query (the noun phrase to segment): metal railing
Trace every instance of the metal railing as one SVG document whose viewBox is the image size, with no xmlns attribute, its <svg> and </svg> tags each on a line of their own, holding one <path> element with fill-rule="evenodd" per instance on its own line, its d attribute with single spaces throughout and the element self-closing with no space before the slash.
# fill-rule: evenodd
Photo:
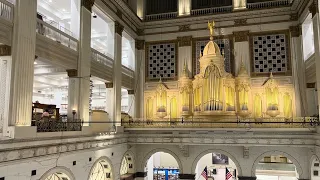
<svg viewBox="0 0 320 180">
<path fill-rule="evenodd" d="M 178 12 L 170 12 L 168 13 L 154 14 L 150 15 L 146 15 L 146 21 L 158 20 L 165 19 L 172 19 L 177 17 L 178 16 Z"/>
<path fill-rule="evenodd" d="M 108 66 L 112 68 L 113 66 L 113 59 L 102 53 L 92 48 L 91 49 L 92 52 L 91 53 L 92 60 L 102 64 Z"/>
<path fill-rule="evenodd" d="M 191 15 L 203 15 L 212 14 L 223 13 L 227 13 L 232 12 L 233 8 L 232 6 L 225 6 L 223 7 L 216 7 L 201 9 L 197 9 L 191 10 Z"/>
<path fill-rule="evenodd" d="M 39 19 L 37 19 L 37 24 L 36 31 L 37 33 L 55 41 L 67 47 L 77 51 L 78 45 L 78 40 L 62 31 L 51 25 Z"/>
<path fill-rule="evenodd" d="M 37 126 L 37 132 L 54 132 L 71 131 L 81 131 L 82 129 L 83 122 L 79 119 L 69 120 L 65 121 L 59 120 L 46 119 L 48 120 L 38 120 L 35 122 L 35 126 Z"/>
<path fill-rule="evenodd" d="M 0 17 L 1 17 L 11 22 L 13 21 L 13 15 L 14 5 L 5 0 L 0 0 Z"/>
<path fill-rule="evenodd" d="M 122 120 L 122 125 L 126 128 L 312 128 L 320 125 L 319 119 L 314 117 L 301 117 L 297 118 L 290 119 L 280 118 L 274 118 L 252 119 L 224 119 L 218 120 L 198 119 L 166 119 L 160 120 L 162 119 L 152 120 L 142 119 Z"/>
<path fill-rule="evenodd" d="M 247 8 L 250 9 L 258 9 L 267 8 L 276 7 L 289 6 L 290 4 L 290 0 L 277 0 L 273 1 L 262 2 L 254 3 L 247 3 Z"/>
</svg>

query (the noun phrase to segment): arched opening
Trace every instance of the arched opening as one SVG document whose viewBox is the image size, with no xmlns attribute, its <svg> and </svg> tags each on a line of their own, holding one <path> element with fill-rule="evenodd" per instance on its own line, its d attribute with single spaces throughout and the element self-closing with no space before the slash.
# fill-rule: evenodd
<svg viewBox="0 0 320 180">
<path fill-rule="evenodd" d="M 44 180 L 71 180 L 70 177 L 68 177 L 65 173 L 59 172 L 55 172 L 57 173 L 54 173 L 45 178 Z"/>
<path fill-rule="evenodd" d="M 237 170 L 236 164 L 235 163 L 231 158 L 224 154 L 220 153 L 208 153 L 201 157 L 197 163 L 195 170 L 195 175 L 196 173 L 195 179 L 204 180 L 205 179 L 205 174 L 207 174 L 207 178 L 209 180 L 236 180 L 238 175 Z"/>
<path fill-rule="evenodd" d="M 135 172 L 134 167 L 134 162 L 133 157 L 130 153 L 126 153 L 123 158 L 121 163 L 120 172 L 120 179 L 123 180 L 133 180 L 134 178 L 134 176 L 133 176 Z"/>
<path fill-rule="evenodd" d="M 320 180 L 320 173 L 319 175 L 320 171 L 320 162 L 318 158 L 314 158 L 311 165 L 311 180 Z"/>
<path fill-rule="evenodd" d="M 102 158 L 98 160 L 97 161 L 93 166 L 90 172 L 89 176 L 89 180 L 111 180 L 113 179 L 112 168 L 112 167 L 108 160 L 104 158 Z"/>
<path fill-rule="evenodd" d="M 41 176 L 40 180 L 75 180 L 75 178 L 71 171 L 67 168 L 63 167 L 56 167 L 49 170 Z"/>
<path fill-rule="evenodd" d="M 269 155 L 264 157 L 260 160 L 256 166 L 255 172 L 257 179 L 258 180 L 297 180 L 298 178 L 298 174 L 296 168 L 296 167 L 293 162 L 286 157 L 282 155 Z"/>
<path fill-rule="evenodd" d="M 171 154 L 163 152 L 156 152 L 149 158 L 145 167 L 145 172 L 147 172 L 147 177 L 144 179 L 149 180 L 157 179 L 170 180 L 174 180 L 178 179 L 179 171 L 179 164 L 175 158 Z"/>
</svg>

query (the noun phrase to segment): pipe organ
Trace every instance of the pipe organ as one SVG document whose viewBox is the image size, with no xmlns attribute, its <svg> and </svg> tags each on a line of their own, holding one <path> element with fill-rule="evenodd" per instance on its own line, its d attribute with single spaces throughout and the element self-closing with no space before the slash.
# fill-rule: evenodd
<svg viewBox="0 0 320 180">
<path fill-rule="evenodd" d="M 261 77 L 250 78 L 242 61 L 240 67 L 237 77 L 225 71 L 224 64 L 224 54 L 220 52 L 218 45 L 213 40 L 213 33 L 214 23 L 207 23 L 210 30 L 210 40 L 200 55 L 200 72 L 191 79 L 188 73 L 188 69 L 185 63 L 181 77 L 177 82 L 177 88 L 167 88 L 166 83 L 160 81 L 154 90 L 146 90 L 144 93 L 145 106 L 144 110 L 146 118 L 173 118 L 188 117 L 192 116 L 197 117 L 205 117 L 209 119 L 225 119 L 238 116 L 245 118 L 253 118 L 257 119 L 275 117 L 283 117 L 288 119 L 295 116 L 295 108 L 294 89 L 292 84 L 287 84 L 279 85 L 278 79 L 275 79 L 271 73 L 269 78 Z"/>
</svg>

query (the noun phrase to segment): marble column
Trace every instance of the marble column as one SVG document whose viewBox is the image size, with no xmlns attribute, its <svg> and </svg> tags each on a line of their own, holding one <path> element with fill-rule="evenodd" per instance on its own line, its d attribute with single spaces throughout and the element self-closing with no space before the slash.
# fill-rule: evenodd
<svg viewBox="0 0 320 180">
<path fill-rule="evenodd" d="M 113 123 L 114 115 L 114 102 L 113 104 L 114 98 L 113 99 L 114 94 L 113 83 L 105 83 L 106 87 L 106 107 L 105 109 L 109 116 L 110 120 L 112 120 Z"/>
<path fill-rule="evenodd" d="M 189 180 L 195 180 L 195 174 L 179 174 L 179 175 L 178 179 Z"/>
<path fill-rule="evenodd" d="M 37 0 L 16 0 L 14 20 L 14 26 L 12 48 L 11 92 L 10 97 L 10 116 L 9 114 L 10 121 L 9 126 L 31 126 L 32 108 L 33 85 L 34 67 L 35 53 L 36 37 L 36 20 L 37 4 Z"/>
<path fill-rule="evenodd" d="M 235 68 L 235 76 L 237 76 L 240 68 L 241 62 L 242 60 L 250 76 L 251 70 L 250 65 L 250 61 L 249 46 L 248 37 L 249 31 L 236 31 L 238 32 L 233 32 L 234 38 L 234 44 Z"/>
<path fill-rule="evenodd" d="M 135 82 L 136 86 L 135 93 L 135 114 L 134 118 L 143 118 L 144 96 L 144 92 L 145 72 L 145 50 L 144 45 L 145 47 L 145 41 L 143 40 L 136 40 L 135 43 L 136 52 L 135 55 L 136 55 L 135 62 L 136 60 L 135 67 Z"/>
<path fill-rule="evenodd" d="M 242 176 L 238 176 L 238 180 L 255 180 L 258 178 L 254 177 Z"/>
<path fill-rule="evenodd" d="M 77 113 L 79 118 L 84 122 L 84 127 L 89 125 L 89 109 L 90 87 L 90 78 L 91 56 L 91 13 L 94 2 L 93 0 L 81 0 L 80 17 L 80 35 L 78 48 L 79 50 L 78 66 L 77 68 L 79 80 L 79 96 L 78 111 Z"/>
<path fill-rule="evenodd" d="M 310 5 L 309 8 L 309 9 L 312 14 L 312 18 L 314 35 L 314 41 L 315 55 L 316 73 L 316 83 L 318 91 L 317 90 L 318 100 L 318 107 L 320 107 L 320 68 L 320 36 L 319 27 L 320 29 L 319 13 L 318 4 L 315 2 Z M 318 108 L 318 112 L 319 110 L 320 108 Z"/>
<path fill-rule="evenodd" d="M 112 119 L 114 123 L 115 126 L 121 126 L 121 100 L 122 72 L 122 33 L 124 29 L 123 25 L 116 21 L 115 24 L 115 37 L 114 44 L 115 42 L 114 54 L 113 73 L 113 77 L 114 101 L 113 100 L 114 106 L 114 110 L 113 115 L 114 113 L 114 119 Z"/>
<path fill-rule="evenodd" d="M 191 11 L 191 0 L 178 0 L 178 10 L 179 14 L 177 15 L 181 16 L 185 16 L 190 15 Z"/>
<path fill-rule="evenodd" d="M 67 72 L 69 78 L 68 87 L 68 101 L 67 114 L 68 120 L 73 120 L 74 118 L 77 119 L 78 117 L 78 109 L 79 95 L 79 91 L 77 91 L 79 84 L 80 79 L 77 76 L 77 70 L 73 69 L 68 69 Z"/>
<path fill-rule="evenodd" d="M 182 76 L 184 65 L 185 62 L 187 64 L 188 74 L 190 75 L 192 71 L 192 36 L 185 36 L 183 37 L 178 37 L 178 42 L 179 46 L 178 53 L 179 53 L 178 58 L 178 77 Z"/>
<path fill-rule="evenodd" d="M 293 82 L 295 90 L 295 96 L 296 116 L 299 116 L 297 117 L 305 116 L 307 111 L 306 106 L 307 105 L 306 100 L 306 85 L 305 74 L 305 70 L 302 47 L 302 31 L 300 26 L 291 26 L 290 28 L 291 40 L 291 54 L 292 68 Z"/>
</svg>

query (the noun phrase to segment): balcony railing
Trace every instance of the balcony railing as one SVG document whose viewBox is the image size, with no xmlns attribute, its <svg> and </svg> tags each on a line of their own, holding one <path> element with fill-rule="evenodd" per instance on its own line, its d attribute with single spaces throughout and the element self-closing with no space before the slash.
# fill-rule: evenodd
<svg viewBox="0 0 320 180">
<path fill-rule="evenodd" d="M 222 7 L 216 7 L 201 9 L 197 9 L 191 10 L 191 15 L 204 15 L 211 14 L 226 13 L 232 12 L 233 8 L 232 6 L 226 6 Z"/>
<path fill-rule="evenodd" d="M 37 33 L 55 41 L 60 44 L 77 51 L 78 45 L 78 40 L 62 31 L 51 25 L 39 19 L 37 19 L 37 24 L 36 31 Z"/>
<path fill-rule="evenodd" d="M 277 0 L 273 1 L 262 2 L 254 3 L 247 3 L 247 8 L 250 9 L 258 9 L 267 8 L 276 7 L 289 6 L 290 4 L 290 0 Z"/>
<path fill-rule="evenodd" d="M 13 21 L 13 12 L 14 8 L 13 4 L 12 4 L 5 0 L 0 0 L 0 17 L 1 17 L 11 22 Z"/>
<path fill-rule="evenodd" d="M 102 53 L 92 48 L 91 51 L 92 51 L 91 56 L 92 56 L 92 60 L 107 66 L 112 67 L 113 67 L 113 59 Z"/>
<path fill-rule="evenodd" d="M 78 119 L 73 119 L 75 120 L 69 120 L 65 121 L 59 120 L 39 120 L 35 122 L 35 126 L 37 126 L 37 132 L 52 132 L 71 131 L 81 131 L 82 129 L 83 122 L 82 121 Z"/>
<path fill-rule="evenodd" d="M 154 14 L 150 15 L 146 15 L 146 21 L 160 20 L 163 19 L 172 19 L 177 17 L 178 13 L 176 12 L 170 12 L 168 13 Z"/>
<path fill-rule="evenodd" d="M 125 128 L 250 128 L 308 128 L 312 128 L 320 125 L 319 119 L 312 117 L 301 117 L 292 119 L 276 118 L 251 119 L 231 119 L 217 120 L 211 121 L 203 119 L 182 119 L 160 120 L 152 120 L 140 119 L 126 120 L 122 120 L 122 123 Z"/>
</svg>

